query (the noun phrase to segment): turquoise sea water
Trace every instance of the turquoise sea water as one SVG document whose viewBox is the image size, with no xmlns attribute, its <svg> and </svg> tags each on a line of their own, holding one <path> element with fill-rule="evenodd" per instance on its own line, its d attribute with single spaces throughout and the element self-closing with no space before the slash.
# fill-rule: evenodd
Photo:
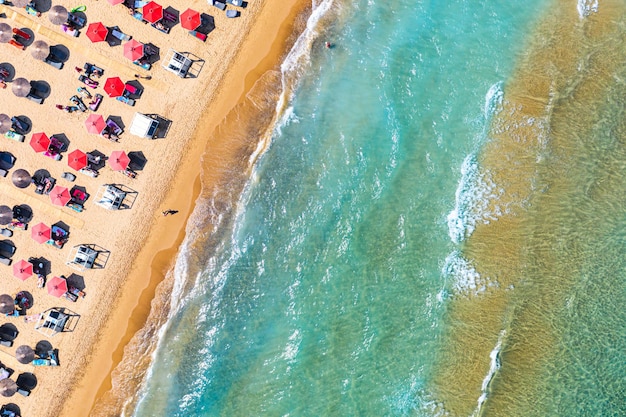
<svg viewBox="0 0 626 417">
<path fill-rule="evenodd" d="M 271 146 L 259 161 L 240 201 L 232 228 L 222 232 L 222 242 L 210 253 L 188 242 L 181 255 L 200 264 L 200 276 L 178 276 L 185 290 L 164 330 L 134 416 L 324 416 L 545 415 L 624 415 L 626 315 L 616 307 L 625 303 L 624 262 L 617 259 L 623 246 L 624 210 L 616 202 L 619 214 L 579 247 L 588 257 L 566 249 L 561 256 L 579 262 L 581 268 L 567 271 L 594 283 L 559 288 L 545 302 L 575 305 L 574 316 L 533 306 L 552 278 L 541 270 L 549 260 L 540 253 L 544 245 L 554 245 L 556 231 L 575 234 L 584 242 L 585 234 L 558 209 L 559 190 L 545 192 L 520 209 L 501 209 L 506 214 L 532 220 L 517 239 L 526 242 L 524 268 L 533 286 L 517 281 L 506 287 L 515 295 L 492 302 L 504 310 L 501 329 L 466 324 L 470 332 L 485 336 L 489 349 L 480 357 L 481 348 L 453 335 L 462 334 L 467 310 L 485 314 L 481 305 L 514 263 L 506 252 L 491 251 L 491 261 L 481 264 L 480 252 L 480 226 L 498 222 L 499 211 L 487 214 L 492 200 L 507 192 L 503 184 L 488 177 L 490 144 L 502 140 L 493 133 L 492 120 L 506 111 L 507 87 L 513 82 L 535 41 L 538 24 L 554 5 L 549 1 L 334 1 L 318 3 L 314 16 L 324 15 L 324 25 L 312 23 L 305 36 L 309 42 L 294 51 L 282 69 L 298 73 L 298 81 L 274 130 Z M 569 352 L 549 358 L 552 365 L 539 369 L 517 352 L 525 350 L 522 329 L 537 325 L 550 334 L 530 344 Z M 622 148 L 615 144 L 590 152 L 571 151 L 582 164 L 594 165 L 584 157 Z M 620 133 L 623 126 L 597 119 L 597 135 Z M 464 386 L 467 402 L 451 387 L 466 376 L 477 384 Z M 499 396 L 515 403 L 504 413 L 489 401 Z M 527 180 L 551 185 L 550 172 Z M 201 200 L 196 215 L 202 225 L 202 210 L 212 202 Z M 590 168 L 585 174 L 590 182 L 603 176 Z M 476 227 L 478 236 L 467 248 L 464 242 Z M 611 280 L 593 280 L 595 274 L 610 274 Z M 546 235 L 542 227 L 547 219 L 554 223 Z M 574 12 L 586 2 L 570 2 Z M 335 44 L 330 50 L 323 47 L 325 39 Z M 549 157 L 560 158 L 554 148 Z"/>
</svg>

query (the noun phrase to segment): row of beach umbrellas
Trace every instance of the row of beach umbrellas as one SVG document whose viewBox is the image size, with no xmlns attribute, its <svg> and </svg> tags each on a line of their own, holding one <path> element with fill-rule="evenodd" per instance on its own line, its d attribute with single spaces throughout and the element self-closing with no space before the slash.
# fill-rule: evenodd
<svg viewBox="0 0 626 417">
<path fill-rule="evenodd" d="M 52 279 L 48 280 L 46 286 L 48 294 L 59 298 L 68 291 L 68 285 L 65 277 L 54 276 Z M 14 298 L 7 294 L 2 294 L 0 297 L 0 314 L 9 314 L 13 312 L 15 308 L 15 303 Z M 33 265 L 26 261 L 23 260 L 19 261 L 30 265 L 30 269 L 26 266 L 23 267 L 22 272 L 20 272 L 20 276 L 16 275 L 15 276 L 23 281 L 29 278 L 33 274 L 32 267 Z M 28 270 L 30 270 L 30 275 L 28 275 Z"/>
</svg>

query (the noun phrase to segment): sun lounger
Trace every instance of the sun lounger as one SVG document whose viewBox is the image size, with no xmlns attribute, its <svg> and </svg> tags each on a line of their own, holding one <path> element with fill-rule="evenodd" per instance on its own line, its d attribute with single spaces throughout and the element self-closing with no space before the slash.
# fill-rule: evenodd
<svg viewBox="0 0 626 417">
<path fill-rule="evenodd" d="M 116 99 L 130 106 L 134 106 L 135 104 L 135 100 L 127 97 L 121 96 L 116 97 Z"/>
<path fill-rule="evenodd" d="M 66 24 L 62 24 L 64 25 L 61 25 L 61 30 L 70 36 L 74 37 L 78 37 L 79 35 L 79 31 L 76 29 Z"/>
<path fill-rule="evenodd" d="M 0 235 L 6 237 L 11 237 L 13 236 L 13 232 L 10 230 L 6 228 L 2 228 L 1 230 L 0 228 Z"/>
<path fill-rule="evenodd" d="M 85 72 L 89 77 L 93 76 L 99 78 L 104 74 L 104 69 L 101 68 L 93 64 L 89 63 L 85 63 L 84 68 Z"/>
<path fill-rule="evenodd" d="M 62 69 L 64 65 L 63 62 L 57 61 L 52 58 L 50 57 L 52 56 L 48 56 L 44 61 L 46 63 L 57 69 Z"/>
<path fill-rule="evenodd" d="M 71 13 L 68 14 L 67 22 L 75 27 L 80 28 L 84 27 L 86 22 L 85 19 L 75 14 Z"/>
<path fill-rule="evenodd" d="M 76 95 L 75 95 L 70 98 L 70 102 L 71 102 L 77 106 L 78 106 L 81 111 L 83 112 L 87 111 L 87 108 L 81 98 Z"/>
<path fill-rule="evenodd" d="M 146 70 L 150 70 L 151 68 L 151 64 L 146 62 L 142 62 L 138 60 L 136 60 L 132 62 L 134 63 L 134 64 L 139 66 Z"/>
<path fill-rule="evenodd" d="M 191 36 L 193 36 L 198 39 L 204 42 L 207 39 L 207 35 L 203 33 L 193 30 L 192 30 L 188 32 Z"/>
<path fill-rule="evenodd" d="M 30 391 L 21 387 L 18 387 L 17 392 L 18 393 L 26 397 L 28 397 L 30 395 Z"/>
<path fill-rule="evenodd" d="M 239 11 L 233 10 L 227 10 L 226 13 L 226 17 L 230 18 L 234 18 L 239 17 L 240 14 Z"/>
<path fill-rule="evenodd" d="M 5 137 L 20 142 L 24 142 L 25 137 L 24 136 L 24 135 L 18 133 L 12 130 L 9 130 L 6 134 L 5 132 Z"/>
<path fill-rule="evenodd" d="M 220 1 L 216 1 L 216 0 L 212 2 L 212 5 L 221 10 L 225 10 L 226 8 L 226 4 Z"/>
<path fill-rule="evenodd" d="M 174 13 L 172 13 L 165 9 L 163 9 L 163 20 L 168 21 L 166 22 L 176 23 L 178 20 L 178 16 Z"/>
<path fill-rule="evenodd" d="M 88 106 L 90 110 L 95 111 L 97 110 L 103 98 L 104 97 L 100 94 L 96 94 L 93 100 L 89 102 Z"/>
<path fill-rule="evenodd" d="M 235 6 L 242 7 L 243 7 L 243 1 L 241 0 L 226 0 L 226 2 L 231 4 Z"/>
<path fill-rule="evenodd" d="M 6 257 L 2 255 L 0 255 L 0 263 L 5 265 L 10 266 L 12 262 L 12 259 Z"/>
<path fill-rule="evenodd" d="M 14 35 L 14 36 L 23 38 L 23 39 L 27 41 L 30 40 L 31 37 L 32 36 L 27 33 L 17 28 L 13 28 L 12 31 Z"/>
<path fill-rule="evenodd" d="M 44 100 L 43 98 L 35 94 L 33 90 L 32 89 L 26 97 L 27 98 L 34 102 L 38 104 L 42 104 Z"/>
<path fill-rule="evenodd" d="M 166 34 L 169 34 L 170 30 L 170 27 L 165 25 L 159 21 L 155 23 L 150 24 L 152 25 L 151 26 L 160 31 Z"/>
<path fill-rule="evenodd" d="M 31 15 L 38 17 L 41 16 L 41 12 L 37 11 L 34 6 L 34 4 L 32 1 L 30 4 L 25 7 L 26 12 Z"/>
<path fill-rule="evenodd" d="M 66 180 L 71 182 L 75 181 L 76 177 L 74 174 L 68 172 L 64 172 L 60 177 Z"/>
<path fill-rule="evenodd" d="M 23 50 L 25 49 L 25 46 L 19 42 L 15 39 L 10 39 L 8 43 L 17 48 Z"/>
<path fill-rule="evenodd" d="M 0 346 L 11 347 L 13 346 L 13 341 L 5 340 L 0 340 Z"/>
<path fill-rule="evenodd" d="M 116 27 L 111 30 L 111 35 L 121 41 L 128 41 L 132 39 L 132 36 L 130 36 L 120 31 L 119 28 Z"/>
<path fill-rule="evenodd" d="M 78 78 L 79 80 L 89 87 L 94 89 L 98 87 L 99 82 L 92 79 L 86 76 L 81 74 Z"/>
<path fill-rule="evenodd" d="M 11 257 L 14 253 L 15 255 L 16 247 L 6 241 L 0 241 L 0 254 L 5 256 L 7 257 Z"/>
<path fill-rule="evenodd" d="M 98 172 L 90 168 L 86 167 L 81 169 L 77 172 L 79 172 L 93 178 L 95 178 L 98 176 Z"/>
<path fill-rule="evenodd" d="M 14 116 L 10 118 L 12 123 L 12 128 L 21 133 L 25 133 L 29 130 L 29 126 L 23 121 L 19 118 Z"/>
<path fill-rule="evenodd" d="M 8 171 L 0 168 L 0 177 L 6 177 L 8 175 Z"/>
<path fill-rule="evenodd" d="M 132 14 L 133 17 L 138 20 L 143 22 L 144 23 L 148 23 L 147 21 L 143 19 L 143 16 L 141 12 L 135 11 Z"/>
<path fill-rule="evenodd" d="M 123 133 L 123 129 L 112 119 L 108 118 L 106 121 L 106 126 L 108 127 L 109 133 L 111 133 L 118 136 L 122 134 Z"/>
<path fill-rule="evenodd" d="M 130 95 L 134 95 L 138 96 L 142 95 L 140 94 L 143 92 L 133 85 L 126 82 L 125 87 L 123 94 L 124 96 L 129 97 Z"/>
<path fill-rule="evenodd" d="M 92 97 L 91 93 L 85 88 L 83 87 L 79 87 L 78 86 L 77 91 L 82 97 L 82 98 L 91 99 Z"/>
</svg>

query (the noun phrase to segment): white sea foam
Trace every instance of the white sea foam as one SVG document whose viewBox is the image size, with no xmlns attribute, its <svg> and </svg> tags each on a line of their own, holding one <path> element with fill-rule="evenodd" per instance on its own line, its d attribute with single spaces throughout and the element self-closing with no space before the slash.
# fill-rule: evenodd
<svg viewBox="0 0 626 417">
<path fill-rule="evenodd" d="M 481 394 L 478 399 L 477 403 L 477 407 L 471 417 L 479 417 L 484 404 L 488 398 L 490 385 L 494 377 L 501 366 L 500 355 L 502 345 L 507 332 L 503 329 L 499 335 L 497 343 L 494 349 L 490 353 L 490 368 L 482 383 L 481 390 Z"/>
<path fill-rule="evenodd" d="M 497 200 L 503 195 L 504 191 L 496 185 L 488 171 L 482 172 L 474 154 L 466 156 L 461 168 L 461 178 L 456 193 L 455 207 L 447 218 L 450 239 L 458 244 L 471 235 L 477 224 L 482 223 L 487 224 L 497 219 L 505 211 L 497 204 Z"/>
<path fill-rule="evenodd" d="M 597 13 L 599 4 L 598 5 L 598 0 L 577 0 L 577 7 L 578 13 L 581 19 L 586 17 L 593 13 Z"/>
<path fill-rule="evenodd" d="M 452 280 L 451 288 L 454 294 L 459 295 L 477 295 L 485 292 L 488 287 L 496 285 L 487 278 L 481 276 L 476 270 L 470 261 L 462 257 L 460 251 L 455 251 L 447 256 L 442 271 L 443 276 Z"/>
<path fill-rule="evenodd" d="M 486 121 L 489 121 L 497 112 L 501 110 L 504 94 L 503 87 L 503 83 L 501 80 L 500 82 L 493 84 L 488 91 L 485 98 L 485 102 L 484 113 Z"/>
</svg>

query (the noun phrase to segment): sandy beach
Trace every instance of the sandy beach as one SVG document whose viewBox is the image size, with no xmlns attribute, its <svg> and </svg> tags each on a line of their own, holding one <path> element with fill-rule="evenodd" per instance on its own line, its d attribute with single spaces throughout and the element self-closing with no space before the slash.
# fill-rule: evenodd
<svg viewBox="0 0 626 417">
<path fill-rule="evenodd" d="M 11 93 L 11 81 L 0 93 L 0 113 L 27 118 L 33 125 L 22 144 L 2 137 L 2 151 L 10 152 L 17 160 L 7 177 L 0 179 L 1 203 L 10 207 L 26 203 L 32 210 L 31 227 L 41 222 L 51 225 L 60 221 L 69 226 L 70 239 L 62 249 L 35 242 L 29 230 L 15 230 L 11 239 L 16 247 L 13 262 L 32 257 L 43 257 L 51 263 L 49 278 L 64 275 L 84 284 L 85 297 L 74 302 L 49 295 L 45 289 L 38 289 L 35 275 L 24 281 L 13 277 L 13 267 L 2 266 L 2 293 L 13 295 L 20 291 L 29 291 L 35 300 L 26 315 L 35 315 L 54 307 L 63 307 L 76 316 L 74 329 L 48 338 L 36 331 L 34 323 L 25 323 L 24 316 L 3 318 L 3 323 L 11 323 L 20 331 L 12 347 L 0 347 L 0 363 L 13 370 L 12 379 L 25 372 L 34 372 L 38 382 L 29 397 L 15 395 L 2 401 L 18 405 L 22 416 L 63 416 L 120 415 L 113 409 L 124 403 L 124 396 L 110 394 L 111 374 L 124 355 L 124 351 L 133 336 L 146 323 L 155 294 L 167 295 L 167 285 L 164 281 L 185 233 L 185 224 L 200 188 L 200 171 L 204 163 L 203 180 L 219 184 L 229 160 L 253 151 L 255 138 L 249 143 L 231 143 L 219 126 L 233 108 L 244 101 L 246 94 L 260 77 L 276 68 L 290 42 L 295 19 L 309 4 L 303 1 L 292 0 L 285 2 L 249 2 L 237 19 L 227 19 L 223 12 L 203 2 L 172 1 L 165 5 L 182 12 L 189 7 L 214 17 L 215 28 L 204 42 L 194 38 L 178 23 L 166 34 L 130 16 L 123 5 L 112 6 L 106 1 L 88 2 L 86 12 L 87 24 L 100 21 L 107 27 L 116 26 L 137 41 L 151 43 L 160 49 L 162 59 L 171 48 L 192 54 L 201 63 L 197 78 L 180 78 L 161 67 L 161 59 L 147 72 L 123 56 L 123 45 L 110 46 L 107 42 L 92 43 L 82 32 L 79 37 L 70 37 L 50 21 L 47 10 L 38 17 L 27 14 L 24 8 L 0 6 L 0 12 L 7 15 L 0 21 L 31 34 L 32 39 L 66 47 L 70 54 L 61 71 L 33 58 L 30 45 L 22 51 L 9 44 L 0 44 L 1 63 L 8 63 L 14 70 L 13 79 L 22 77 L 50 87 L 42 105 Z M 67 113 L 56 108 L 57 104 L 70 105 L 68 100 L 82 84 L 74 67 L 82 68 L 87 61 L 104 69 L 103 79 L 118 76 L 124 81 L 138 80 L 144 90 L 133 108 L 105 95 L 102 85 L 91 91 L 105 96 L 96 114 L 121 117 L 126 129 L 117 143 L 87 132 L 84 123 L 91 111 Z M 12 171 L 22 168 L 31 174 L 40 169 L 47 170 L 60 186 L 83 186 L 90 196 L 81 212 L 51 204 L 50 196 L 35 194 L 34 185 L 20 190 L 11 184 Z M 146 162 L 135 178 L 129 178 L 104 165 L 95 179 L 68 167 L 67 155 L 77 148 L 87 153 L 96 150 L 107 156 L 117 150 L 142 154 Z M 35 344 L 45 338 L 58 350 L 60 367 L 40 367 L 19 363 L 14 356 L 16 346 Z M 126 210 L 107 210 L 94 204 L 95 196 L 101 184 L 121 184 L 135 191 L 132 207 Z M 153 140 L 132 135 L 128 131 L 135 112 L 158 115 L 172 122 L 164 138 Z M 66 264 L 70 249 L 80 244 L 93 244 L 103 249 L 104 268 L 76 271 Z M 32 133 L 65 134 L 70 144 L 59 162 L 36 152 L 29 145 Z M 62 172 L 73 172 L 77 177 L 73 184 L 61 178 Z M 96 401 L 104 397 L 113 406 L 93 408 Z M 162 210 L 178 210 L 174 216 L 162 216 Z M 79 5 L 75 0 L 63 4 L 68 10 Z M 152 77 L 136 79 L 135 74 Z M 149 352 L 140 352 L 148 361 Z"/>
</svg>

